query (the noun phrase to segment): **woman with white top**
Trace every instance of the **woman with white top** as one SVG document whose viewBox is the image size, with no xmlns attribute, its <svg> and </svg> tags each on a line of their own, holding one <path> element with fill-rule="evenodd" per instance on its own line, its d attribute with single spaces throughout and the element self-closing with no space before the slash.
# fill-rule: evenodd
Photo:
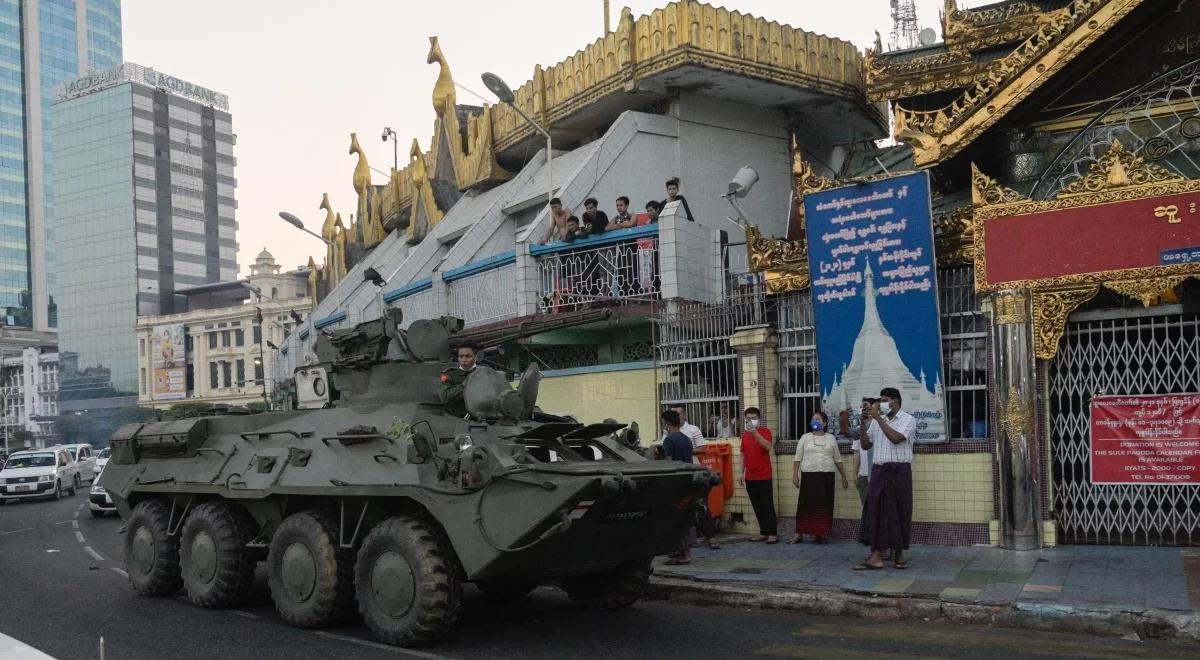
<svg viewBox="0 0 1200 660">
<path fill-rule="evenodd" d="M 793 463 L 793 483 L 799 490 L 795 535 L 788 544 L 800 543 L 804 534 L 812 535 L 816 544 L 824 543 L 832 528 L 834 501 L 834 470 L 840 475 L 842 488 L 848 488 L 848 482 L 843 470 L 841 454 L 835 436 L 827 432 L 828 418 L 824 412 L 816 411 L 810 421 L 811 432 L 805 434 L 798 442 Z"/>
</svg>

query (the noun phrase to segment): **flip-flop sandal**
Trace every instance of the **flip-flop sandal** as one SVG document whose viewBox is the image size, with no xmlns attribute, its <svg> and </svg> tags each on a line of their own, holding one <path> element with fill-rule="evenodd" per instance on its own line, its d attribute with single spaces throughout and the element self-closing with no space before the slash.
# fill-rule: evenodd
<svg viewBox="0 0 1200 660">
<path fill-rule="evenodd" d="M 883 565 L 877 566 L 871 565 L 864 562 L 854 566 L 852 570 L 858 571 L 873 570 L 883 570 Z"/>
<path fill-rule="evenodd" d="M 787 542 L 787 544 L 791 545 L 803 542 L 802 537 L 798 536 L 797 536 Z"/>
<path fill-rule="evenodd" d="M 757 536 L 753 537 L 749 537 L 748 541 L 753 542 L 759 542 L 763 541 L 767 538 L 763 536 Z"/>
<path fill-rule="evenodd" d="M 768 539 L 765 544 L 775 544 L 779 543 L 778 537 L 773 540 Z"/>
<path fill-rule="evenodd" d="M 894 563 L 894 567 L 897 569 L 907 569 L 909 565 L 907 561 L 900 560 Z"/>
<path fill-rule="evenodd" d="M 678 565 L 689 565 L 691 562 L 691 560 L 685 560 L 676 558 L 672 558 L 665 562 L 665 565 L 677 566 Z"/>
</svg>

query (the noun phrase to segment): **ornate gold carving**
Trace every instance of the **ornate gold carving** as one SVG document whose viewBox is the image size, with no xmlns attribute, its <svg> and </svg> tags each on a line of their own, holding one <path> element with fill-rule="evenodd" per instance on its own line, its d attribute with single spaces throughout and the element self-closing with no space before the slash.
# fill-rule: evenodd
<svg viewBox="0 0 1200 660">
<path fill-rule="evenodd" d="M 768 294 L 776 294 L 807 289 L 810 285 L 810 280 L 806 271 L 804 274 L 786 273 L 775 271 L 769 271 L 764 274 L 764 280 Z"/>
<path fill-rule="evenodd" d="M 1077 288 L 1048 291 L 1034 291 L 1032 298 L 1034 339 L 1034 350 L 1037 358 L 1049 360 L 1056 356 L 1060 339 L 1064 331 L 1067 318 L 1072 311 L 1095 296 L 1099 289 L 1099 284 Z"/>
<path fill-rule="evenodd" d="M 946 44 L 972 50 L 982 49 L 1026 39 L 1038 28 L 1043 8 L 1031 2 L 1015 2 L 975 9 L 958 9 L 953 0 L 947 0 L 943 18 L 943 33 Z"/>
<path fill-rule="evenodd" d="M 1000 325 L 1022 324 L 1028 322 L 1029 318 L 1027 310 L 1027 295 L 1023 292 L 1011 292 L 994 295 L 994 314 L 995 322 Z"/>
<path fill-rule="evenodd" d="M 748 224 L 746 228 L 747 249 L 750 268 L 753 272 L 776 271 L 779 277 L 788 277 L 794 281 L 798 278 L 803 279 L 805 285 L 800 288 L 806 288 L 808 284 L 809 272 L 806 246 L 804 241 L 790 241 L 785 239 L 765 238 L 756 226 Z"/>
<path fill-rule="evenodd" d="M 974 262 L 976 254 L 974 239 L 974 228 L 973 209 L 969 206 L 963 206 L 934 217 L 934 236 L 938 266 L 948 266 Z"/>
<path fill-rule="evenodd" d="M 1163 179 L 1160 173 L 1120 147 L 1115 147 L 1106 158 L 1096 164 L 1088 176 L 1099 176 L 1106 182 L 1112 181 L 1121 184 L 1092 192 L 1084 192 L 1062 195 L 1055 200 L 1041 201 L 1029 200 L 995 182 L 973 166 L 972 188 L 974 205 L 975 289 L 981 293 L 1016 288 L 1047 289 L 1097 284 L 1113 281 L 1142 280 L 1194 275 L 1198 272 L 1195 264 L 1152 266 L 992 283 L 987 280 L 986 235 L 989 222 L 1001 218 L 1133 200 L 1200 192 L 1200 180 L 1188 180 L 1180 178 Z"/>
<path fill-rule="evenodd" d="M 1139 280 L 1107 281 L 1103 283 L 1104 287 L 1127 297 L 1138 300 L 1146 307 L 1150 307 L 1166 293 L 1170 291 L 1186 279 L 1186 275 L 1152 278 Z"/>
<path fill-rule="evenodd" d="M 1059 199 L 1073 195 L 1087 194 L 1130 186 L 1141 186 L 1147 184 L 1185 180 L 1181 176 L 1154 164 L 1148 163 L 1141 157 L 1127 150 L 1121 142 L 1115 140 L 1108 152 L 1102 157 L 1093 163 L 1088 174 L 1065 187 L 1058 195 Z"/>
<path fill-rule="evenodd" d="M 982 173 L 973 162 L 971 166 L 972 180 L 972 203 L 975 207 L 1000 205 L 1024 201 L 1028 199 L 1015 191 L 1005 187 L 997 181 Z"/>
<path fill-rule="evenodd" d="M 427 64 L 439 64 L 439 75 L 435 83 L 432 95 L 432 103 L 437 117 L 442 117 L 449 111 L 454 109 L 456 98 L 455 85 L 448 65 L 440 49 L 439 39 L 435 36 L 429 37 L 430 45 L 430 50 L 427 56 Z"/>
<path fill-rule="evenodd" d="M 1070 62 L 1123 17 L 1141 4 L 1144 0 L 1075 0 L 1065 7 L 1038 15 L 1036 30 L 1010 53 L 994 62 L 986 74 L 979 77 L 950 104 L 940 109 L 928 111 L 910 110 L 895 104 L 895 136 L 914 146 L 914 165 L 927 166 L 954 155 L 1004 116 Z"/>
<path fill-rule="evenodd" d="M 1021 440 L 1032 436 L 1032 416 L 1028 405 L 1024 403 L 1016 386 L 1010 386 L 1008 391 L 1006 404 L 998 413 L 1000 425 L 1003 429 L 1010 448 L 1017 451 L 1021 446 Z"/>
</svg>

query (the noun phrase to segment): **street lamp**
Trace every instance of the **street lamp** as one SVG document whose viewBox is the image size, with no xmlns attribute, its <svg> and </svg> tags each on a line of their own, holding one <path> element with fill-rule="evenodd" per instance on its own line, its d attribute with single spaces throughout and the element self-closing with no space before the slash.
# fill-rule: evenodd
<svg viewBox="0 0 1200 660">
<path fill-rule="evenodd" d="M 295 215 L 285 211 L 279 212 L 279 216 L 288 223 L 301 230 L 317 238 L 323 242 L 328 246 L 333 247 L 332 242 L 322 236 L 311 231 L 306 228 L 301 220 Z"/>
<path fill-rule="evenodd" d="M 386 284 L 386 282 L 376 269 L 372 267 L 367 267 L 363 272 L 363 281 L 371 283 L 377 287 L 377 296 L 380 318 L 383 318 L 384 314 L 383 288 Z"/>
<path fill-rule="evenodd" d="M 532 119 L 515 104 L 515 96 L 511 88 L 505 81 L 495 74 L 490 72 L 485 72 L 481 77 L 483 84 L 503 103 L 507 104 L 538 132 L 546 138 L 548 192 L 547 203 L 553 198 L 554 187 L 552 161 L 552 139 L 551 134 Z"/>
<path fill-rule="evenodd" d="M 385 127 L 380 138 L 386 143 L 390 136 L 392 138 L 394 151 L 394 164 L 393 169 L 399 172 L 398 161 L 398 135 L 389 127 Z"/>
</svg>

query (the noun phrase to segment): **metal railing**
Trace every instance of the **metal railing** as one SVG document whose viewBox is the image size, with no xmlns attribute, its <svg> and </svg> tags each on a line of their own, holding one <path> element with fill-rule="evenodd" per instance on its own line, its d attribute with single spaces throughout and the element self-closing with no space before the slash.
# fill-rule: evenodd
<svg viewBox="0 0 1200 660">
<path fill-rule="evenodd" d="M 394 307 L 398 307 L 403 310 L 403 325 L 406 327 L 416 320 L 434 318 L 436 317 L 433 292 L 430 288 L 426 290 L 407 296 L 390 304 Z"/>
<path fill-rule="evenodd" d="M 539 311 L 544 313 L 570 311 L 586 307 L 597 302 L 643 302 L 658 299 L 661 293 L 659 275 L 657 233 L 639 229 L 628 230 L 627 238 L 614 241 L 604 237 L 578 243 L 553 245 L 533 250 L 536 259 L 539 282 Z"/>
<path fill-rule="evenodd" d="M 448 284 L 448 302 L 450 315 L 463 319 L 466 325 L 476 325 L 508 318 L 516 314 L 516 265 L 511 264 L 483 271 L 454 280 Z"/>
</svg>

